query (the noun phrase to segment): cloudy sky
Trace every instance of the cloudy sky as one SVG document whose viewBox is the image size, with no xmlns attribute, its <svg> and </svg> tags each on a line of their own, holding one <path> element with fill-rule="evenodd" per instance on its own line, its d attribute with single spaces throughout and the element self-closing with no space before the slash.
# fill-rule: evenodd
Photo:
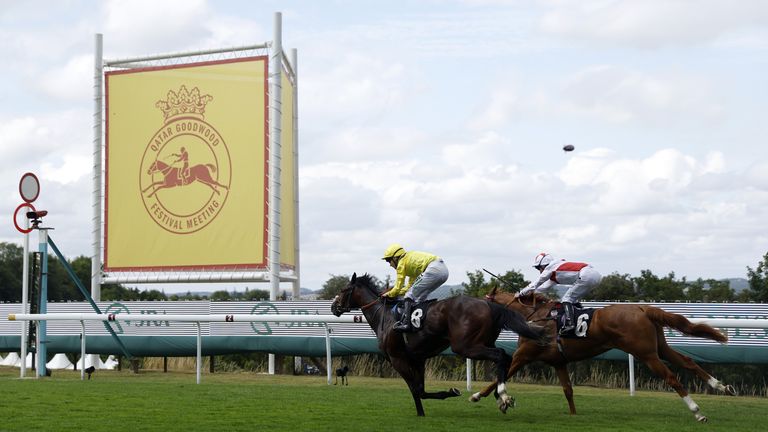
<svg viewBox="0 0 768 432">
<path fill-rule="evenodd" d="M 748 266 L 755 267 L 768 249 L 768 3 L 763 1 L 597 0 L 563 1 L 504 0 L 338 1 L 18 1 L 0 0 L 0 151 L 0 203 L 8 221 L 0 226 L 0 241 L 22 242 L 10 219 L 19 202 L 18 180 L 25 171 L 37 172 L 41 180 L 40 205 L 50 210 L 55 239 L 67 257 L 91 254 L 92 97 L 94 33 L 103 33 L 105 59 L 261 43 L 272 38 L 273 12 L 283 12 L 283 46 L 299 50 L 301 285 L 316 290 L 332 275 L 370 272 L 381 278 L 392 272 L 379 258 L 389 242 L 442 255 L 451 270 L 450 285 L 466 281 L 466 272 L 484 268 L 499 272 L 519 270 L 530 279 L 535 275 L 529 264 L 538 251 L 592 263 L 603 273 L 638 274 L 644 269 L 690 279 L 744 277 Z M 566 143 L 576 146 L 573 153 L 561 151 Z"/>
</svg>

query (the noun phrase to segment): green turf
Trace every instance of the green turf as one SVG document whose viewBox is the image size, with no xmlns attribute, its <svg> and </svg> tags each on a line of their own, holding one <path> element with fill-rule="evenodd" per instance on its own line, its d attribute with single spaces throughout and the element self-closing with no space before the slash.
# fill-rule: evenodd
<svg viewBox="0 0 768 432">
<path fill-rule="evenodd" d="M 91 380 L 80 381 L 79 372 L 55 371 L 51 378 L 19 380 L 18 369 L 0 367 L 0 431 L 236 431 L 240 430 L 257 431 L 467 431 L 471 430 L 512 431 L 763 431 L 765 424 L 768 400 L 763 398 L 692 395 L 710 421 L 706 424 L 697 423 L 682 401 L 673 393 L 641 392 L 630 398 L 628 391 L 575 387 L 576 416 L 569 415 L 560 387 L 510 384 L 511 391 L 519 405 L 504 415 L 498 411 L 492 398 L 470 404 L 464 382 L 428 382 L 428 390 L 435 391 L 455 386 L 465 392 L 461 397 L 445 400 L 424 400 L 426 418 L 417 418 L 410 394 L 402 380 L 351 376 L 349 387 L 327 385 L 323 376 L 274 376 L 245 373 L 203 373 L 201 385 L 195 384 L 195 374 L 146 371 L 136 374 L 126 371 L 97 371 Z M 485 383 L 474 383 L 475 392 Z"/>
</svg>

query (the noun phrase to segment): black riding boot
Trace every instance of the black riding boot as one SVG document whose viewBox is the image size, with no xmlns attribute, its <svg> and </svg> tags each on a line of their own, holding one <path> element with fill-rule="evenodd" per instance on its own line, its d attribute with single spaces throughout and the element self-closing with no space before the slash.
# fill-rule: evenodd
<svg viewBox="0 0 768 432">
<path fill-rule="evenodd" d="M 396 323 L 393 327 L 394 330 L 400 332 L 410 332 L 412 329 L 410 320 L 414 302 L 409 298 L 405 298 L 404 303 L 404 309 L 400 321 Z"/>
<path fill-rule="evenodd" d="M 564 335 L 574 329 L 575 325 L 574 324 L 574 315 L 573 304 L 569 302 L 563 302 L 562 305 L 564 309 L 565 317 L 565 322 L 559 333 L 560 335 Z"/>
</svg>

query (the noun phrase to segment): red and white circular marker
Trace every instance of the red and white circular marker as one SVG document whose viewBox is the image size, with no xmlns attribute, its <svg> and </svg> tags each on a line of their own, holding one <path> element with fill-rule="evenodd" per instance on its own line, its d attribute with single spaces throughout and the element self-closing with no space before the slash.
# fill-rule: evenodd
<svg viewBox="0 0 768 432">
<path fill-rule="evenodd" d="M 13 216 L 13 220 L 15 228 L 20 232 L 24 234 L 27 234 L 32 231 L 33 228 L 29 227 L 30 228 L 22 228 L 19 224 L 17 220 L 18 214 L 21 209 L 26 208 L 30 208 L 34 213 L 36 210 L 32 204 L 28 202 L 20 204 L 16 209 Z M 26 219 L 26 212 L 21 213 Z"/>
</svg>

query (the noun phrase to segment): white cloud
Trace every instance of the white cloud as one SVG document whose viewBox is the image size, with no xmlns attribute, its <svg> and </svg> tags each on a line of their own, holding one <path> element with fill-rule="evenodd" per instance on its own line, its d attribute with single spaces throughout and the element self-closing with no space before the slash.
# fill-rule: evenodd
<svg viewBox="0 0 768 432">
<path fill-rule="evenodd" d="M 763 160 L 755 162 L 747 171 L 746 176 L 749 181 L 749 185 L 768 191 L 768 161 Z"/>
<path fill-rule="evenodd" d="M 657 48 L 672 45 L 684 45 L 708 43 L 744 26 L 768 24 L 768 9 L 763 1 L 749 0 L 732 3 L 710 0 L 693 3 L 677 0 L 654 0 L 640 1 L 590 0 L 576 2 L 560 1 L 550 3 L 552 7 L 543 16 L 540 23 L 542 31 L 569 39 L 579 39 L 610 44 L 621 44 L 641 48 Z"/>
<path fill-rule="evenodd" d="M 44 93 L 58 99 L 72 101 L 77 101 L 81 100 L 89 94 L 93 92 L 94 78 L 94 59 L 93 55 L 79 55 L 68 60 L 66 64 L 60 67 L 55 67 L 44 72 L 37 82 Z"/>
<path fill-rule="evenodd" d="M 396 110 L 406 102 L 407 79 L 403 64 L 388 61 L 378 56 L 342 51 L 341 58 L 327 58 L 324 67 L 308 66 L 306 70 L 302 69 L 302 77 L 301 92 L 302 96 L 301 109 L 310 116 L 322 113 L 336 123 L 370 122 L 375 118 L 392 110 Z"/>
<path fill-rule="evenodd" d="M 723 109 L 719 102 L 711 95 L 710 84 L 694 76 L 655 75 L 620 67 L 604 65 L 587 68 L 570 77 L 557 96 L 558 105 L 564 105 L 563 109 L 577 115 L 584 115 L 599 118 L 610 123 L 620 123 L 635 122 L 657 124 L 673 124 L 685 118 L 692 118 L 702 123 L 717 120 L 721 115 Z"/>
<path fill-rule="evenodd" d="M 637 217 L 630 221 L 613 227 L 611 234 L 610 241 L 613 243 L 625 244 L 645 237 L 648 233 L 645 217 Z"/>
<path fill-rule="evenodd" d="M 577 156 L 572 159 L 566 169 L 561 173 L 561 177 L 566 184 L 594 186 L 598 191 L 595 207 L 606 214 L 621 213 L 679 211 L 680 199 L 687 191 L 694 178 L 722 169 L 722 161 L 718 161 L 719 156 L 713 155 L 703 163 L 674 149 L 663 149 L 645 159 L 639 160 L 596 158 Z"/>
<path fill-rule="evenodd" d="M 725 115 L 724 101 L 713 88 L 715 84 L 694 73 L 646 71 L 614 65 L 591 65 L 572 72 L 556 81 L 546 81 L 536 88 L 521 92 L 516 83 L 507 79 L 493 86 L 483 109 L 470 120 L 470 126 L 477 129 L 508 127 L 533 119 L 563 118 L 572 121 L 591 121 L 598 125 L 633 125 L 662 127 L 711 124 L 724 121 Z"/>
<path fill-rule="evenodd" d="M 110 53 L 109 58 L 116 54 L 132 56 L 165 52 L 178 52 L 195 46 L 212 35 L 206 24 L 212 16 L 205 0 L 174 0 L 168 1 L 142 0 L 127 2 L 116 0 L 109 0 L 104 6 L 103 13 L 105 41 Z"/>
<path fill-rule="evenodd" d="M 62 160 L 54 162 L 46 162 L 41 165 L 41 171 L 43 176 L 43 180 L 65 184 L 69 184 L 85 177 L 92 178 L 92 173 L 93 161 L 92 157 L 77 155 L 64 155 Z"/>
</svg>

